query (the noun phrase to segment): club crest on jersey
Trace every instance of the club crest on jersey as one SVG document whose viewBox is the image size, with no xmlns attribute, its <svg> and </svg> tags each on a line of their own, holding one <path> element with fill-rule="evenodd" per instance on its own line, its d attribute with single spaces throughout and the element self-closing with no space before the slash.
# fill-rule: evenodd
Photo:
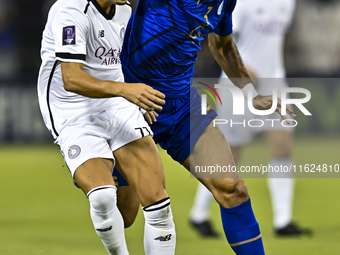
<svg viewBox="0 0 340 255">
<path fill-rule="evenodd" d="M 125 27 L 122 27 L 120 31 L 120 38 L 122 44 L 124 40 L 125 31 L 126 31 Z"/>
<path fill-rule="evenodd" d="M 76 41 L 76 30 L 75 26 L 68 26 L 63 28 L 63 45 L 75 45 Z"/>
<path fill-rule="evenodd" d="M 218 8 L 217 13 L 219 16 L 221 14 L 223 7 L 224 1 L 222 1 Z"/>
<path fill-rule="evenodd" d="M 70 159 L 74 159 L 79 156 L 81 152 L 81 148 L 77 145 L 73 145 L 69 148 L 68 152 L 68 156 Z"/>
</svg>

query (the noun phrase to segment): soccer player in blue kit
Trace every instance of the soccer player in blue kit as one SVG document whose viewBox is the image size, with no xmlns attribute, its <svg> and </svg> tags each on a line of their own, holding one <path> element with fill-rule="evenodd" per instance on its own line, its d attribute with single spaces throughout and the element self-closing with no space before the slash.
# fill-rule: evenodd
<svg viewBox="0 0 340 255">
<path fill-rule="evenodd" d="M 215 111 L 211 110 L 205 115 L 201 115 L 201 99 L 195 88 L 190 85 L 194 72 L 194 65 L 201 42 L 208 37 L 209 47 L 218 63 L 230 78 L 235 78 L 235 85 L 243 91 L 246 97 L 250 96 L 247 92 L 252 91 L 253 104 L 256 109 L 269 109 L 272 104 L 272 96 L 263 96 L 257 95 L 232 39 L 232 12 L 236 4 L 236 0 L 140 0 L 135 13 L 130 20 L 126 31 L 121 58 L 123 70 L 126 82 L 140 82 L 145 83 L 160 91 L 166 95 L 166 102 L 161 112 L 147 111 L 144 117 L 152 123 L 151 127 L 154 134 L 154 140 L 175 160 L 190 171 L 190 167 L 205 165 L 217 165 L 229 166 L 234 164 L 230 148 L 220 129 L 213 126 L 212 121 L 217 115 Z M 226 237 L 230 245 L 236 254 L 264 254 L 264 250 L 259 226 L 254 215 L 245 182 L 235 173 L 230 172 L 226 174 L 225 178 L 198 178 L 213 194 L 220 207 L 222 222 Z M 291 115 L 295 116 L 288 106 L 286 111 Z M 280 112 L 280 99 L 276 110 Z"/>
</svg>

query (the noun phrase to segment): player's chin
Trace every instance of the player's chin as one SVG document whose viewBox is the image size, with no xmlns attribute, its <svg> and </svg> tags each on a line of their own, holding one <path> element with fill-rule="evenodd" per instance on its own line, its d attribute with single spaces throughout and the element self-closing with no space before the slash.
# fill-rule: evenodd
<svg viewBox="0 0 340 255">
<path fill-rule="evenodd" d="M 115 0 L 115 4 L 118 5 L 125 5 L 127 2 L 127 0 Z"/>
</svg>

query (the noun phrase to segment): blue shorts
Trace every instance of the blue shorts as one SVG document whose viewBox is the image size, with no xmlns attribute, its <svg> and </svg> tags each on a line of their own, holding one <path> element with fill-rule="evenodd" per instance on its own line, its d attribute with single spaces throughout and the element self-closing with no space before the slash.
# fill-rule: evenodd
<svg viewBox="0 0 340 255">
<path fill-rule="evenodd" d="M 172 158 L 181 164 L 183 163 L 185 159 L 189 156 L 202 133 L 217 115 L 217 113 L 213 110 L 208 111 L 206 116 L 201 114 L 201 98 L 196 88 L 192 88 L 189 95 L 178 99 L 165 99 L 166 102 L 162 110 L 157 118 L 157 122 L 153 123 L 150 127 L 154 133 L 154 141 L 159 144 L 161 148 L 165 149 Z"/>
<path fill-rule="evenodd" d="M 156 144 L 159 144 L 173 159 L 182 164 L 184 161 L 191 153 L 200 136 L 211 122 L 218 114 L 212 109 L 208 111 L 206 115 L 201 115 L 201 98 L 197 91 L 194 87 L 190 89 L 190 94 L 178 99 L 165 99 L 166 102 L 162 110 L 158 114 L 157 121 L 150 126 L 154 134 L 153 138 Z"/>
</svg>

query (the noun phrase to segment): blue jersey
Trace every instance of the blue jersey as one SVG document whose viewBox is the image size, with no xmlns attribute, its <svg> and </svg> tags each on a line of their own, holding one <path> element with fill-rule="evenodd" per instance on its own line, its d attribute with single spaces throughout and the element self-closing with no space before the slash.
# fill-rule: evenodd
<svg viewBox="0 0 340 255">
<path fill-rule="evenodd" d="M 197 56 L 197 51 L 200 50 L 200 42 L 205 39 L 211 31 L 221 36 L 229 36 L 232 32 L 232 20 L 231 15 L 237 0 L 139 0 L 135 15 L 130 20 L 125 37 L 121 59 L 126 82 L 143 82 L 164 93 L 167 98 L 179 98 L 189 94 L 191 79 L 194 73 L 194 66 Z"/>
</svg>

